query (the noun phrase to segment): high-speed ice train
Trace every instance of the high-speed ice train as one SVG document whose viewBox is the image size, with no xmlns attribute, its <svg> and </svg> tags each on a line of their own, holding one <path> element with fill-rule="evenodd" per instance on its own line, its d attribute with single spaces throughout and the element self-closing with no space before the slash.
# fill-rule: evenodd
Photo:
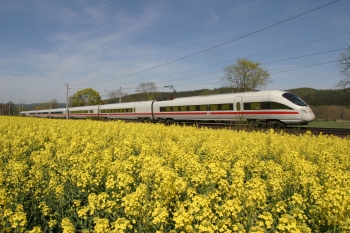
<svg viewBox="0 0 350 233">
<path fill-rule="evenodd" d="M 77 119 L 82 118 L 117 119 L 162 122 L 210 121 L 222 122 L 247 121 L 261 123 L 271 126 L 302 125 L 307 124 L 315 119 L 315 115 L 307 103 L 297 96 L 289 92 L 276 90 L 268 90 L 264 91 L 234 93 L 178 98 L 170 100 L 160 100 L 120 103 L 78 107 L 51 109 L 42 110 L 24 111 L 19 114 L 32 117 L 57 118 L 65 118 L 68 110 L 69 118 Z"/>
</svg>

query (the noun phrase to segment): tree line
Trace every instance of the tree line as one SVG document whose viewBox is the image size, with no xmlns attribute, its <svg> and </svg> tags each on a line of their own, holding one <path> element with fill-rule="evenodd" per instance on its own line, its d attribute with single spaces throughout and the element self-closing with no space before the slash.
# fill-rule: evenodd
<svg viewBox="0 0 350 233">
<path fill-rule="evenodd" d="M 345 107 L 350 108 L 350 88 L 338 89 L 320 90 L 309 88 L 296 88 L 298 89 L 293 89 L 287 90 L 290 92 L 297 95 L 304 100 L 310 105 L 318 105 L 318 106 L 322 105 L 326 105 L 328 106 L 333 105 L 337 105 Z"/>
<path fill-rule="evenodd" d="M 7 102 L 9 103 L 1 103 L 0 106 L 0 115 L 18 115 L 20 106 L 19 108 L 18 104 L 15 104 L 11 101 Z"/>
<path fill-rule="evenodd" d="M 332 105 L 310 105 L 311 108 L 315 114 L 316 118 L 316 120 L 333 121 L 338 121 L 336 120 L 345 121 L 350 121 L 350 108 L 344 107 L 346 106 Z"/>
</svg>

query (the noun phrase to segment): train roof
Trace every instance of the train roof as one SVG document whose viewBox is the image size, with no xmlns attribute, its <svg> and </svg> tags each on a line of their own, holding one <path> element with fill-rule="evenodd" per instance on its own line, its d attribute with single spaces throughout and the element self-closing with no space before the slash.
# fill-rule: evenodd
<svg viewBox="0 0 350 233">
<path fill-rule="evenodd" d="M 231 95 L 239 96 L 243 96 L 259 94 L 265 94 L 267 95 L 271 93 L 272 92 L 276 93 L 280 93 L 282 94 L 286 92 L 287 91 L 275 90 L 261 90 L 257 91 L 245 92 L 240 92 L 224 93 L 220 94 L 204 95 L 195 96 L 185 97 L 174 98 L 174 100 L 179 99 L 183 100 L 187 98 L 195 98 L 193 97 L 201 98 L 205 98 L 214 97 Z"/>
<path fill-rule="evenodd" d="M 279 93 L 280 94 L 286 93 L 288 91 L 274 90 L 257 90 L 259 91 L 244 92 L 240 92 L 224 93 L 220 94 L 204 95 L 195 96 L 183 97 L 176 98 L 169 100 L 163 100 L 166 101 L 175 101 L 180 100 L 178 101 L 183 101 L 187 99 L 200 98 L 213 98 L 229 96 L 243 96 L 251 95 L 253 96 L 257 94 L 269 95 L 273 92 L 275 94 Z M 69 107 L 68 109 L 77 109 L 75 110 L 97 107 L 107 107 L 111 105 L 122 105 L 129 104 L 132 102 L 125 102 L 123 103 L 114 103 L 98 105 L 85 106 L 73 107 Z M 28 112 L 36 112 L 49 111 L 47 110 L 54 111 L 63 111 L 67 109 L 67 108 L 57 108 L 55 109 L 34 110 L 24 111 L 22 111 L 23 113 Z M 142 103 L 153 102 L 153 100 L 150 100 L 146 101 L 134 101 L 133 103 Z M 164 101 L 162 100 L 157 100 L 160 101 Z"/>
</svg>

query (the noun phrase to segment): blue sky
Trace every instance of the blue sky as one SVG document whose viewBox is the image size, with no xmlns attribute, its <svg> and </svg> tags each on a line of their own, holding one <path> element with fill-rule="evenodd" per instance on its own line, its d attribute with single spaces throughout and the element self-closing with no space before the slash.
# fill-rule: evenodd
<svg viewBox="0 0 350 233">
<path fill-rule="evenodd" d="M 9 101 L 27 103 L 47 102 L 53 98 L 61 102 L 66 102 L 66 92 L 65 83 L 69 84 L 69 96 L 84 88 L 94 88 L 105 100 L 107 92 L 121 88 L 123 92 L 133 94 L 137 85 L 143 82 L 155 82 L 159 91 L 171 91 L 163 86 L 172 85 L 179 91 L 194 90 L 206 88 L 212 89 L 223 85 L 219 78 L 223 76 L 223 67 L 235 63 L 236 58 L 245 58 L 262 63 L 262 66 L 270 72 L 272 82 L 263 89 L 277 89 L 282 90 L 303 87 L 322 89 L 332 89 L 342 77 L 335 62 L 350 43 L 350 1 L 342 0 L 272 27 L 270 26 L 332 2 L 332 0 L 253 0 L 249 1 L 209 0 L 151 0 L 147 1 L 111 0 L 40 1 L 0 0 L 0 101 L 5 103 Z"/>
</svg>

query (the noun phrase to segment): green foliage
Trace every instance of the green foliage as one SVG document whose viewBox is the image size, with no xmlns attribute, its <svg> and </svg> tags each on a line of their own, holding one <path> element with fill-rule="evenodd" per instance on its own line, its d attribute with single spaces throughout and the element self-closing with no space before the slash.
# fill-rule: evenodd
<svg viewBox="0 0 350 233">
<path fill-rule="evenodd" d="M 143 82 L 145 83 L 140 83 L 136 88 L 136 92 L 139 93 L 152 93 L 157 92 L 157 88 L 154 82 Z"/>
<path fill-rule="evenodd" d="M 350 108 L 350 88 L 343 89 L 337 90 L 318 90 L 310 88 L 299 88 L 297 89 L 291 89 L 287 91 L 291 92 L 297 95 L 307 102 L 310 105 L 335 105 L 344 106 Z"/>
<path fill-rule="evenodd" d="M 87 88 L 77 92 L 72 96 L 69 98 L 70 106 L 74 107 L 81 106 L 85 106 L 102 104 L 102 102 L 100 94 L 91 88 Z"/>
<path fill-rule="evenodd" d="M 136 92 L 140 94 L 141 96 L 140 100 L 145 100 L 143 101 L 150 100 L 158 99 L 157 96 L 158 96 L 157 91 L 158 90 L 154 82 L 146 82 L 144 83 L 140 83 L 139 86 L 136 87 Z"/>
<path fill-rule="evenodd" d="M 260 63 L 251 61 L 243 58 L 238 58 L 236 64 L 226 66 L 223 70 L 225 74 L 222 78 L 223 81 L 227 82 L 226 87 L 232 87 L 244 92 L 254 90 L 260 87 L 264 87 L 271 82 L 269 78 L 270 75 L 268 71 L 262 68 Z"/>
<path fill-rule="evenodd" d="M 341 120 L 344 121 L 350 121 L 350 108 L 344 107 L 345 106 L 333 105 L 312 105 L 311 108 L 316 116 L 316 120 L 333 121 Z"/>
<path fill-rule="evenodd" d="M 346 122 L 345 121 L 341 122 L 331 121 L 314 121 L 305 126 L 306 127 L 313 127 L 318 128 L 316 127 L 323 128 L 334 128 L 345 129 L 350 128 L 350 121 Z M 349 110 L 350 112 L 350 109 Z"/>
<path fill-rule="evenodd" d="M 35 108 L 36 110 L 49 109 L 54 109 L 59 107 L 59 104 L 57 100 L 55 99 L 51 100 L 49 101 L 51 102 L 42 103 L 36 106 Z"/>
<path fill-rule="evenodd" d="M 11 101 L 5 104 L 3 103 L 1 103 L 0 106 L 1 115 L 18 115 L 19 113 L 18 105 L 15 104 Z"/>
</svg>

